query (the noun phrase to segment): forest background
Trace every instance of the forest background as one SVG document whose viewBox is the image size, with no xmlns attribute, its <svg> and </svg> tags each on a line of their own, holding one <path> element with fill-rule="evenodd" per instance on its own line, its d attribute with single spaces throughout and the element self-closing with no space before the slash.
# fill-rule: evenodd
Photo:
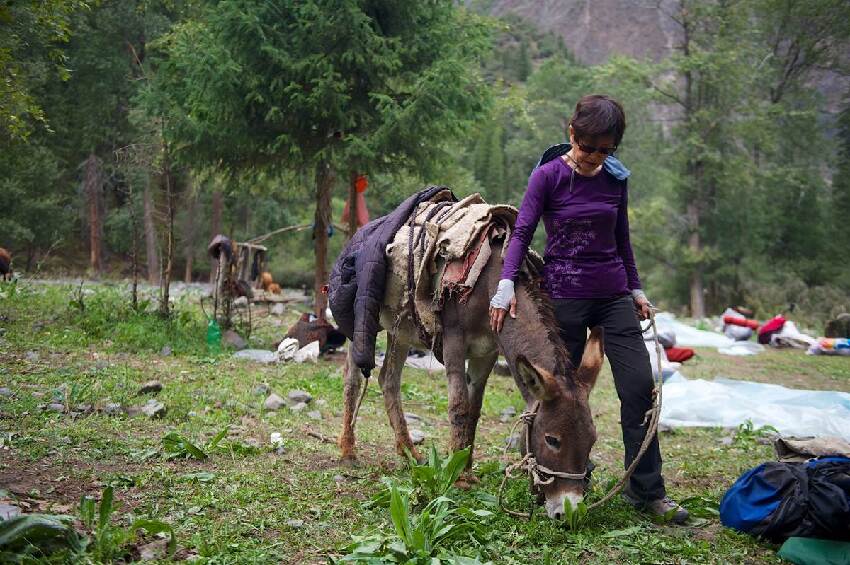
<svg viewBox="0 0 850 565">
<path fill-rule="evenodd" d="M 270 269 L 282 286 L 319 287 L 346 238 L 340 215 L 356 174 L 368 174 L 366 198 L 372 218 L 390 211 L 405 197 L 428 184 L 448 185 L 460 196 L 479 191 L 489 201 L 519 205 L 532 167 L 546 147 L 562 141 L 569 114 L 580 95 L 601 91 L 624 102 L 629 125 L 618 156 L 633 172 L 629 186 L 632 241 L 647 295 L 661 307 L 698 318 L 736 303 L 751 306 L 762 319 L 781 312 L 812 326 L 850 307 L 850 4 L 841 0 L 662 0 L 658 2 L 513 1 L 411 2 L 296 0 L 195 1 L 191 0 L 0 1 L 0 245 L 13 251 L 15 270 L 53 276 L 130 277 L 135 267 L 151 281 L 209 280 L 208 240 L 219 232 L 241 241 L 290 224 L 313 227 L 270 239 Z M 542 227 L 535 244 L 542 248 Z"/>
</svg>

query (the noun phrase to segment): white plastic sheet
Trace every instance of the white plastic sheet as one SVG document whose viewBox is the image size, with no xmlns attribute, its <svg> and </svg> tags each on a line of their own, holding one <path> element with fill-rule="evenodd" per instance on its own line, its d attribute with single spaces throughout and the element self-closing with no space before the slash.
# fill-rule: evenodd
<svg viewBox="0 0 850 565">
<path fill-rule="evenodd" d="M 678 374 L 666 381 L 663 387 L 663 402 L 661 423 L 673 427 L 688 427 L 707 426 L 736 427 L 750 419 L 756 427 L 767 425 L 775 427 L 782 435 L 803 436 L 835 436 L 850 441 L 850 393 L 831 391 L 819 391 L 792 389 L 783 386 L 730 379 L 719 377 L 712 382 L 700 379 L 689 380 Z"/>
<path fill-rule="evenodd" d="M 764 346 L 756 342 L 746 341 L 739 341 L 728 347 L 718 348 L 718 352 L 723 354 L 735 356 L 742 356 L 755 355 L 765 350 Z"/>
<path fill-rule="evenodd" d="M 729 347 L 735 343 L 734 340 L 716 332 L 700 330 L 676 320 L 674 315 L 666 312 L 656 314 L 655 319 L 659 332 L 666 331 L 674 331 L 676 338 L 676 345 L 682 347 L 714 347 L 718 348 Z"/>
</svg>

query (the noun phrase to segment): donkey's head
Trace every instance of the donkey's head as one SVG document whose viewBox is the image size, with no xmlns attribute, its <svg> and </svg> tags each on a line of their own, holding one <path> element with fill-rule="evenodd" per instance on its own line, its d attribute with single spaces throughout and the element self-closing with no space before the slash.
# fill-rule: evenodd
<svg viewBox="0 0 850 565">
<path fill-rule="evenodd" d="M 577 369 L 569 368 L 567 375 L 556 375 L 521 355 L 516 357 L 516 375 L 520 382 L 537 401 L 537 408 L 528 432 L 528 443 L 525 447 L 542 467 L 541 478 L 552 481 L 540 487 L 545 498 L 545 507 L 550 518 L 559 519 L 563 516 L 564 501 L 569 500 L 574 507 L 584 498 L 585 479 L 579 477 L 585 474 L 591 449 L 596 440 L 596 434 L 588 399 L 602 365 L 602 328 L 594 328 L 586 344 L 581 363 Z M 570 478 L 548 475 L 546 469 L 575 476 Z"/>
</svg>

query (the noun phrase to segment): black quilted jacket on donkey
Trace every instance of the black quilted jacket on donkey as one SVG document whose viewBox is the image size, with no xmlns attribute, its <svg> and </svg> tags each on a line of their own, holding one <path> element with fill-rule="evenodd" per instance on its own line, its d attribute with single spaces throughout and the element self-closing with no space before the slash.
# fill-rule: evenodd
<svg viewBox="0 0 850 565">
<path fill-rule="evenodd" d="M 386 247 L 393 239 L 396 233 L 408 220 L 410 215 L 420 203 L 428 200 L 435 194 L 447 188 L 443 186 L 430 186 L 408 198 L 391 213 L 371 221 L 356 232 L 335 263 L 330 276 L 329 289 L 329 306 L 341 332 L 350 339 L 354 362 L 367 376 L 375 366 L 375 343 L 377 334 L 380 330 L 379 314 L 384 299 L 387 269 Z"/>
</svg>

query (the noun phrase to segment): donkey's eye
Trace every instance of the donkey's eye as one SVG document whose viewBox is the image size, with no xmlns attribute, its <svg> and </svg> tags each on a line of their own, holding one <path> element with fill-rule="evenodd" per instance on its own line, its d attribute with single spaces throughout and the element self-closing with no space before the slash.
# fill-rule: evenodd
<svg viewBox="0 0 850 565">
<path fill-rule="evenodd" d="M 547 444 L 551 447 L 555 449 L 559 449 L 560 447 L 560 440 L 557 438 L 553 436 L 547 434 L 544 436 Z"/>
</svg>

